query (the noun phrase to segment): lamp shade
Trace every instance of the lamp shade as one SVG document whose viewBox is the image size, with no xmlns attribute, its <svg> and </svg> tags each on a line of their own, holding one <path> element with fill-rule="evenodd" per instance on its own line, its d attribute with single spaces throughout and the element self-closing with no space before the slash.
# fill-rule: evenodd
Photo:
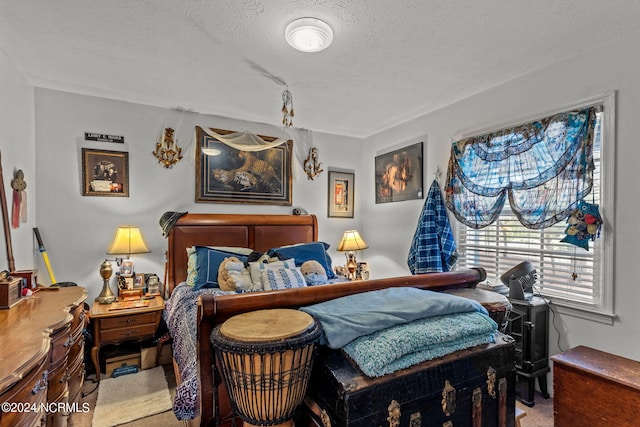
<svg viewBox="0 0 640 427">
<path fill-rule="evenodd" d="M 367 249 L 368 246 L 359 234 L 358 230 L 349 230 L 345 231 L 342 239 L 337 249 L 339 251 L 353 251 Z"/>
<path fill-rule="evenodd" d="M 146 253 L 150 252 L 143 238 L 139 227 L 135 226 L 119 226 L 117 229 L 113 240 L 107 252 L 109 254 L 128 254 L 126 255 L 141 253 Z"/>
</svg>

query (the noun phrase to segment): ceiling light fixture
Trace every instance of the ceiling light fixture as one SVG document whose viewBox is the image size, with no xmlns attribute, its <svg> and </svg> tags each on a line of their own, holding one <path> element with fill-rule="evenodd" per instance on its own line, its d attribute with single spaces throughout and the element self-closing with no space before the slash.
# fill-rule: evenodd
<svg viewBox="0 0 640 427">
<path fill-rule="evenodd" d="M 318 52 L 327 48 L 333 42 L 333 32 L 330 26 L 325 22 L 316 18 L 300 18 L 290 23 L 285 30 L 285 38 L 289 45 L 298 50 L 304 52 Z"/>
</svg>

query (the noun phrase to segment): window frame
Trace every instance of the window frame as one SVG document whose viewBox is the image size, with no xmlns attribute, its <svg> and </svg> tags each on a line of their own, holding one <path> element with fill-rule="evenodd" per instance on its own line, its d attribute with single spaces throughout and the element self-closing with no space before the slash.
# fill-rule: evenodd
<svg viewBox="0 0 640 427">
<path fill-rule="evenodd" d="M 555 296 L 545 296 L 556 308 L 557 312 L 612 325 L 617 316 L 614 311 L 614 292 L 615 288 L 613 271 L 615 258 L 613 240 L 615 173 L 616 129 L 615 131 L 616 115 L 615 109 L 616 99 L 616 91 L 611 91 L 601 95 L 579 101 L 558 109 L 548 111 L 523 120 L 478 131 L 470 132 L 466 135 L 455 136 L 454 140 L 459 140 L 475 135 L 487 133 L 529 122 L 563 112 L 599 105 L 603 106 L 602 121 L 602 138 L 600 158 L 600 201 L 596 200 L 603 219 L 603 223 L 599 240 L 600 250 L 599 263 L 594 260 L 598 274 L 598 298 L 592 303 L 587 303 L 569 300 Z M 460 227 L 466 227 L 463 223 L 453 220 L 454 235 L 458 236 Z M 489 278 L 497 280 L 500 278 Z"/>
</svg>

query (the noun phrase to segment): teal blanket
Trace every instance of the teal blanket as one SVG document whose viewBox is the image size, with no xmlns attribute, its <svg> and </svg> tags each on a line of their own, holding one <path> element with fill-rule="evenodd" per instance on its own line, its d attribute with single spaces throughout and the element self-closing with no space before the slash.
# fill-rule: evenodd
<svg viewBox="0 0 640 427">
<path fill-rule="evenodd" d="M 368 292 L 347 296 L 305 307 L 299 309 L 311 315 L 321 324 L 324 335 L 323 343 L 334 349 L 340 348 L 359 337 L 400 324 L 408 323 L 414 320 L 454 313 L 476 312 L 488 314 L 485 308 L 478 302 L 465 298 L 445 293 L 406 287 L 400 287 Z"/>
<path fill-rule="evenodd" d="M 495 334 L 497 330 L 497 325 L 488 315 L 477 312 L 466 312 L 425 318 L 408 323 L 394 326 L 355 339 L 342 348 L 347 353 L 367 376 L 374 377 L 382 376 L 427 360 L 434 359 L 459 350 L 495 341 Z"/>
</svg>

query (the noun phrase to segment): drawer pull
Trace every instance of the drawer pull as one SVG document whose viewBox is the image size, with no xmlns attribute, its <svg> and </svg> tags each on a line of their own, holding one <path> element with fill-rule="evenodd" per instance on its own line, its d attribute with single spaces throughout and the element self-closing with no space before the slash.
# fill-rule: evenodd
<svg viewBox="0 0 640 427">
<path fill-rule="evenodd" d="M 64 341 L 63 347 L 68 347 L 72 344 L 72 340 L 70 336 L 65 342 Z"/>
<path fill-rule="evenodd" d="M 34 386 L 31 392 L 34 396 L 35 395 L 47 389 L 48 377 L 48 372 L 46 369 L 42 374 L 42 378 L 37 381 Z"/>
</svg>

